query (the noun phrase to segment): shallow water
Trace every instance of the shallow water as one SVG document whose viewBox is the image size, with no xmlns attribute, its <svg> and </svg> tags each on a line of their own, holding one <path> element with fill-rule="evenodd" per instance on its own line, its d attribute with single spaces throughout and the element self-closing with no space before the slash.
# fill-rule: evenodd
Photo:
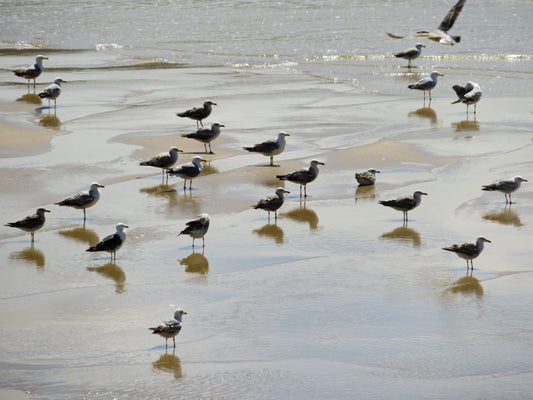
<svg viewBox="0 0 533 400">
<path fill-rule="evenodd" d="M 530 42 L 533 7 L 526 1 L 467 3 L 452 32 L 463 36 L 463 41 L 452 48 L 429 42 L 412 70 L 391 54 L 412 44 L 411 39 L 391 40 L 384 32 L 405 33 L 437 25 L 452 4 L 419 2 L 172 2 L 47 2 L 2 3 L 0 49 L 0 194 L 3 224 L 45 207 L 52 211 L 32 246 L 28 235 L 0 226 L 0 337 L 0 398 L 280 398 L 383 399 L 530 398 L 532 378 L 531 255 L 533 195 L 528 182 L 513 196 L 514 205 L 505 207 L 503 194 L 480 191 L 481 184 L 518 174 L 531 179 L 533 49 Z M 281 185 L 275 176 L 307 165 L 312 158 L 325 162 L 318 179 L 307 188 L 311 198 L 300 202 L 297 185 L 285 183 L 290 193 L 276 221 L 249 206 Z M 139 166 L 138 162 L 175 144 L 184 149 L 179 164 L 199 154 L 210 160 L 204 174 L 193 182 L 193 191 L 184 193 L 182 180 L 173 177 L 165 185 L 158 170 Z M 195 122 L 177 118 L 174 114 L 207 99 L 218 102 L 207 123 L 217 120 L 227 126 L 213 145 L 214 155 L 203 154 L 203 144 L 178 136 L 194 130 Z M 58 75 L 67 80 L 54 112 L 8 70 L 28 63 L 38 54 L 46 54 L 45 71 L 37 81 L 38 91 Z M 96 180 L 106 186 L 84 225 L 81 211 L 52 205 Z M 151 335 L 147 328 L 169 318 L 177 305 L 188 311 L 175 349 L 166 350 L 162 338 Z M 464 261 L 440 248 L 480 236 L 493 240 L 475 262 L 472 276 L 467 276 Z M 112 231 L 119 220 L 130 225 L 126 242 L 112 264 L 107 254 L 85 253 L 85 249 Z M 243 152 L 240 148 L 274 137 L 281 129 L 290 133 L 286 149 L 269 168 L 267 157 Z M 186 221 L 205 211 L 213 218 L 204 249 L 192 249 L 190 237 L 176 236 Z M 452 84 L 479 81 L 484 93 L 475 119 L 456 103 Z M 403 227 L 400 213 L 376 203 L 418 190 L 429 193 Z M 406 87 L 434 68 L 443 73 L 430 106 Z M 376 187 L 356 188 L 354 172 L 371 167 L 381 170 Z M 421 21 L 411 13 L 424 9 Z"/>
</svg>

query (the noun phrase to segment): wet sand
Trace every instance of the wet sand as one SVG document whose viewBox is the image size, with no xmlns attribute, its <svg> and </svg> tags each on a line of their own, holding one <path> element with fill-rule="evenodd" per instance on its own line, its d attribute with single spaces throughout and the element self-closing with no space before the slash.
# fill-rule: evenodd
<svg viewBox="0 0 533 400">
<path fill-rule="evenodd" d="M 28 235 L 2 225 L 0 232 L 2 345 L 0 349 L 1 387 L 28 393 L 29 398 L 370 398 L 443 398 L 525 398 L 531 389 L 532 351 L 530 304 L 533 279 L 530 250 L 533 191 L 527 182 L 513 197 L 516 204 L 505 206 L 503 194 L 482 192 L 480 185 L 518 174 L 533 180 L 531 97 L 486 97 L 479 103 L 477 120 L 467 119 L 464 106 L 449 104 L 454 98 L 444 90 L 436 90 L 430 108 L 423 106 L 422 96 L 406 90 L 395 95 L 365 93 L 348 85 L 282 70 L 191 66 L 164 70 L 137 68 L 107 71 L 103 83 L 101 70 L 70 70 L 58 104 L 54 128 L 39 122 L 49 111 L 12 105 L 2 113 L 1 191 L 3 223 L 24 217 L 42 205 L 52 210 L 32 247 Z M 200 154 L 209 160 L 205 173 L 193 181 L 193 191 L 184 193 L 179 177 L 162 183 L 159 169 L 138 166 L 138 162 L 173 145 L 183 149 L 178 164 Z M 177 118 L 174 114 L 207 99 L 219 103 L 204 125 L 216 120 L 227 126 L 212 145 L 215 154 L 203 154 L 203 144 L 178 135 L 195 130 L 195 121 Z M 105 185 L 99 204 L 87 210 L 88 220 L 83 226 L 82 211 L 52 205 L 94 181 Z M 493 241 L 474 263 L 473 277 L 466 276 L 465 261 L 440 249 L 446 245 L 474 239 L 480 234 Z M 297 185 L 277 180 L 275 176 L 307 166 L 311 158 L 325 162 L 316 181 L 308 186 L 309 199 L 300 202 Z M 176 305 L 187 311 L 175 352 L 146 328 L 171 316 Z M 85 253 L 85 249 L 110 232 L 119 221 L 130 225 L 126 242 L 112 264 L 107 254 Z M 186 222 L 205 211 L 213 218 L 204 249 L 192 250 L 190 237 L 176 236 Z M 269 168 L 267 157 L 242 151 L 242 147 L 275 137 L 280 130 L 289 132 L 286 149 Z M 421 189 L 429 194 L 410 215 L 409 226 L 403 226 L 401 213 L 379 205 L 378 201 L 408 194 Z M 249 206 L 279 186 L 291 191 L 276 222 Z M 356 188 L 355 171 L 373 167 L 382 171 L 374 188 Z M 11 104 L 25 92 L 24 85 L 9 84 L 1 91 L 1 104 Z M 393 84 L 403 88 L 408 79 L 400 78 Z"/>
</svg>

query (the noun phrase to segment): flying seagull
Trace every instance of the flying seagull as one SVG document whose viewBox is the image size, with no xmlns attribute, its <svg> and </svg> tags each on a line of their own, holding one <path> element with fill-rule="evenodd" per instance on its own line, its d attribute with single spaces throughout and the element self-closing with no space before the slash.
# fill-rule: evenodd
<svg viewBox="0 0 533 400">
<path fill-rule="evenodd" d="M 211 147 L 211 141 L 215 140 L 219 136 L 221 132 L 220 128 L 226 126 L 217 122 L 216 122 L 211 125 L 211 128 L 199 128 L 196 132 L 180 135 L 183 137 L 194 139 L 204 143 L 204 149 L 207 154 L 207 144 L 209 144 L 209 153 L 213 154 Z"/>
<path fill-rule="evenodd" d="M 491 241 L 483 237 L 478 237 L 475 243 L 468 243 L 456 244 L 443 248 L 443 250 L 454 252 L 460 257 L 466 260 L 467 264 L 467 272 L 470 264 L 471 271 L 473 269 L 473 264 L 472 260 L 479 256 L 482 251 L 484 250 L 484 242 L 491 243 Z"/>
<path fill-rule="evenodd" d="M 177 176 L 184 179 L 184 185 L 183 189 L 186 190 L 186 183 L 188 179 L 190 183 L 189 190 L 192 190 L 192 180 L 196 177 L 202 172 L 203 168 L 202 162 L 206 162 L 208 161 L 199 156 L 195 156 L 190 163 L 185 163 L 178 166 L 174 168 L 167 170 L 168 175 Z"/>
<path fill-rule="evenodd" d="M 67 206 L 72 207 L 78 209 L 83 209 L 84 217 L 84 222 L 86 219 L 86 209 L 93 206 L 99 201 L 100 195 L 99 188 L 104 188 L 104 186 L 95 182 L 90 185 L 89 190 L 79 192 L 54 204 L 61 206 Z"/>
<path fill-rule="evenodd" d="M 171 168 L 178 160 L 178 153 L 183 151 L 172 145 L 167 153 L 161 153 L 157 155 L 153 156 L 153 157 L 146 161 L 140 162 L 139 165 L 144 166 L 150 166 L 160 168 L 162 169 L 163 177 L 167 169 Z"/>
<path fill-rule="evenodd" d="M 476 82 L 468 81 L 465 86 L 455 85 L 452 87 L 456 93 L 458 97 L 458 99 L 450 104 L 462 103 L 467 105 L 467 116 L 468 114 L 469 105 L 474 105 L 474 114 L 476 114 L 477 108 L 477 104 L 482 96 L 482 92 L 480 86 Z"/>
<path fill-rule="evenodd" d="M 54 108 L 56 108 L 56 100 L 59 95 L 60 95 L 61 91 L 61 83 L 66 83 L 68 82 L 63 80 L 59 77 L 57 77 L 54 82 L 54 83 L 50 85 L 44 89 L 39 93 L 39 97 L 48 99 L 49 105 L 50 107 L 50 100 L 54 100 Z"/>
<path fill-rule="evenodd" d="M 417 83 L 409 85 L 408 86 L 409 89 L 413 89 L 422 90 L 424 93 L 424 103 L 426 96 L 426 91 L 430 92 L 429 93 L 429 101 L 432 101 L 431 95 L 431 91 L 436 87 L 437 83 L 437 77 L 440 76 L 444 76 L 444 75 L 436 71 L 431 72 L 430 77 L 426 77 L 419 80 Z"/>
<path fill-rule="evenodd" d="M 520 188 L 522 182 L 527 182 L 527 180 L 519 176 L 515 176 L 514 178 L 501 180 L 488 185 L 483 185 L 481 190 L 488 191 L 498 191 L 503 192 L 505 196 L 506 204 L 512 204 L 511 194 L 516 191 Z M 509 196 L 509 199 L 506 197 Z"/>
<path fill-rule="evenodd" d="M 421 202 L 421 195 L 427 195 L 427 193 L 419 191 L 415 191 L 412 196 L 406 196 L 391 200 L 379 201 L 379 203 L 385 206 L 390 207 L 396 210 L 403 212 L 403 220 L 405 224 L 408 220 L 408 211 L 409 211 L 417 207 Z"/>
<path fill-rule="evenodd" d="M 427 47 L 420 43 L 418 43 L 413 47 L 393 54 L 394 56 L 398 58 L 402 58 L 408 60 L 408 66 L 406 67 L 410 68 L 411 66 L 411 61 L 419 57 L 421 53 L 421 47 Z"/>
<path fill-rule="evenodd" d="M 200 124 L 203 128 L 202 120 L 206 118 L 211 114 L 212 110 L 212 105 L 218 105 L 211 101 L 205 101 L 202 106 L 192 108 L 180 113 L 176 113 L 177 116 L 182 117 L 186 117 L 197 121 L 197 129 Z"/>
<path fill-rule="evenodd" d="M 176 347 L 175 338 L 181 330 L 182 326 L 182 316 L 188 313 L 180 309 L 177 309 L 174 314 L 174 319 L 163 322 L 156 327 L 150 328 L 148 329 L 153 331 L 152 334 L 157 334 L 165 338 L 166 342 L 165 347 L 167 348 L 168 342 L 168 338 L 173 338 L 174 348 Z"/>
<path fill-rule="evenodd" d="M 380 171 L 375 169 L 369 169 L 369 170 L 355 174 L 355 177 L 360 186 L 367 186 L 374 185 L 374 184 L 376 180 L 376 173 L 380 173 Z"/>
<path fill-rule="evenodd" d="M 462 37 L 458 36 L 452 36 L 447 33 L 452 27 L 459 15 L 466 1 L 467 0 L 459 0 L 450 10 L 437 29 L 430 31 L 425 30 L 419 31 L 412 35 L 413 37 L 426 38 L 439 43 L 447 45 L 452 45 L 456 42 L 459 43 Z M 406 37 L 397 35 L 391 33 L 387 33 L 391 38 L 400 39 Z"/>
<path fill-rule="evenodd" d="M 186 223 L 186 228 L 180 232 L 177 236 L 179 236 L 183 234 L 187 234 L 193 238 L 193 249 L 194 247 L 195 238 L 196 239 L 202 238 L 203 243 L 202 247 L 205 247 L 205 241 L 204 237 L 208 230 L 210 221 L 210 217 L 207 213 L 203 213 L 198 216 L 198 218 L 193 220 Z"/>
<path fill-rule="evenodd" d="M 42 208 L 38 208 L 35 214 L 28 216 L 21 220 L 14 222 L 5 224 L 5 226 L 13 227 L 18 228 L 26 232 L 31 232 L 31 242 L 34 243 L 34 235 L 35 231 L 39 230 L 44 225 L 45 221 L 45 212 L 50 212 L 49 210 Z"/>
<path fill-rule="evenodd" d="M 279 132 L 276 140 L 269 140 L 255 145 L 250 147 L 243 147 L 243 149 L 252 152 L 257 152 L 266 156 L 270 157 L 270 165 L 273 166 L 273 156 L 281 153 L 284 149 L 286 144 L 285 137 L 290 136 L 287 132 Z"/>
<path fill-rule="evenodd" d="M 116 259 L 116 253 L 121 247 L 125 241 L 126 237 L 126 232 L 123 230 L 130 227 L 122 223 L 118 223 L 116 226 L 116 232 L 113 234 L 107 236 L 102 240 L 94 246 L 90 247 L 85 251 L 92 252 L 105 251 L 111 253 L 111 262 Z"/>
<path fill-rule="evenodd" d="M 318 175 L 319 171 L 318 165 L 326 165 L 322 162 L 315 160 L 311 160 L 309 168 L 305 168 L 285 175 L 277 175 L 276 177 L 281 180 L 287 180 L 291 182 L 296 183 L 300 185 L 300 199 L 302 196 L 302 185 L 304 188 L 304 198 L 308 197 L 307 196 L 306 191 L 306 185 L 316 179 Z"/>
<path fill-rule="evenodd" d="M 40 55 L 35 58 L 35 64 L 30 66 L 18 68 L 11 71 L 17 76 L 27 79 L 28 90 L 29 90 L 30 82 L 33 78 L 34 90 L 35 86 L 36 79 L 41 73 L 44 69 L 42 62 L 44 59 L 48 59 L 47 57 Z"/>
<path fill-rule="evenodd" d="M 277 211 L 283 204 L 285 199 L 284 194 L 290 192 L 280 187 L 276 189 L 275 194 L 270 195 L 262 199 L 254 205 L 252 207 L 255 209 L 262 209 L 268 212 L 268 217 L 270 221 L 270 212 L 275 212 L 275 220 L 277 220 Z"/>
</svg>

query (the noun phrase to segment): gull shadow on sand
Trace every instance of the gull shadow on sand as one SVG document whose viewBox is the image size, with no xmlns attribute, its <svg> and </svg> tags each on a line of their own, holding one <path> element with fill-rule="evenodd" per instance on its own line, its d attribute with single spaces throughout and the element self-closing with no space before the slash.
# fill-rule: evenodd
<svg viewBox="0 0 533 400">
<path fill-rule="evenodd" d="M 483 287 L 478 279 L 467 273 L 467 275 L 459 279 L 455 282 L 447 290 L 446 288 L 446 293 L 455 294 L 461 294 L 465 296 L 471 296 L 473 295 L 479 298 L 483 297 L 484 293 Z"/>
<path fill-rule="evenodd" d="M 93 271 L 104 277 L 112 280 L 115 284 L 115 290 L 116 294 L 121 294 L 125 292 L 126 273 L 117 265 L 113 262 L 109 262 L 103 265 L 95 267 L 87 267 L 87 271 Z"/>
<path fill-rule="evenodd" d="M 173 352 L 171 355 L 166 352 L 160 356 L 158 360 L 154 361 L 152 364 L 155 370 L 167 373 L 172 373 L 175 379 L 179 379 L 183 377 L 181 361 L 179 357 L 175 356 L 175 348 Z"/>
<path fill-rule="evenodd" d="M 464 120 L 452 123 L 451 125 L 456 131 L 457 132 L 476 132 L 480 130 L 480 123 L 474 119 L 475 120 L 470 120 L 466 119 L 468 120 Z"/>
<path fill-rule="evenodd" d="M 285 216 L 295 221 L 299 222 L 308 223 L 311 230 L 317 230 L 318 228 L 319 218 L 315 211 L 306 207 L 306 201 L 300 201 L 300 207 L 296 208 L 292 210 L 281 214 L 283 216 Z"/>
<path fill-rule="evenodd" d="M 9 257 L 11 260 L 22 261 L 29 264 L 35 264 L 39 269 L 44 268 L 45 264 L 45 257 L 44 253 L 40 250 L 35 248 L 33 242 L 30 247 L 25 248 L 22 250 L 11 253 Z"/>
<path fill-rule="evenodd" d="M 407 222 L 405 224 L 397 228 L 390 232 L 385 233 L 380 236 L 381 239 L 385 239 L 396 240 L 403 243 L 410 244 L 416 247 L 421 246 L 421 238 L 419 233 L 414 229 L 407 227 Z"/>
<path fill-rule="evenodd" d="M 359 185 L 356 187 L 355 194 L 355 201 L 356 203 L 361 200 L 370 201 L 368 200 L 373 200 L 377 197 L 375 193 L 375 185 L 369 185 L 365 186 Z"/>
<path fill-rule="evenodd" d="M 15 100 L 18 102 L 24 102 L 29 104 L 42 105 L 42 100 L 37 94 L 33 93 L 27 93 Z"/>
<path fill-rule="evenodd" d="M 76 227 L 78 228 L 67 229 L 57 232 L 64 237 L 92 246 L 96 245 L 99 241 L 99 236 L 94 230 L 83 227 Z M 84 223 L 85 226 L 85 220 Z"/>
<path fill-rule="evenodd" d="M 512 210 L 510 204 L 502 209 L 490 211 L 481 217 L 485 220 L 496 222 L 503 225 L 514 225 L 512 226 L 520 227 L 524 225 L 522 222 L 518 213 Z"/>
<path fill-rule="evenodd" d="M 416 117 L 422 119 L 429 119 L 432 124 L 436 124 L 438 119 L 436 111 L 430 107 L 431 102 L 429 102 L 428 107 L 425 106 L 414 111 L 408 113 L 408 117 Z"/>
<path fill-rule="evenodd" d="M 49 128 L 58 129 L 60 128 L 62 123 L 61 122 L 59 118 L 54 114 L 54 115 L 49 114 L 47 115 L 43 115 L 39 120 L 39 124 L 44 127 Z"/>
<path fill-rule="evenodd" d="M 272 224 L 268 223 L 258 229 L 253 230 L 252 233 L 256 234 L 261 237 L 272 238 L 276 243 L 280 244 L 284 243 L 284 231 L 276 224 Z"/>
<path fill-rule="evenodd" d="M 190 273 L 194 273 L 202 275 L 209 275 L 209 263 L 203 252 L 201 253 L 197 253 L 193 251 L 193 252 L 183 259 L 179 260 L 180 264 L 185 266 L 185 272 Z"/>
</svg>

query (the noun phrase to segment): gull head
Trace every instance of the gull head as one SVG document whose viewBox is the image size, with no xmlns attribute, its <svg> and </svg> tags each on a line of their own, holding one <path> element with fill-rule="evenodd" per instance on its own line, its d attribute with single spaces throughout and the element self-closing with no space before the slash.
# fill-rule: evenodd
<svg viewBox="0 0 533 400">
<path fill-rule="evenodd" d="M 310 164 L 311 164 L 311 166 L 317 167 L 319 165 L 325 165 L 324 163 L 317 160 L 312 160 Z"/>
<path fill-rule="evenodd" d="M 373 174 L 379 173 L 382 171 L 380 171 L 372 168 L 367 171 Z"/>
<path fill-rule="evenodd" d="M 203 103 L 204 107 L 212 106 L 213 105 L 218 105 L 214 102 L 209 100 L 207 101 L 206 101 Z"/>
<path fill-rule="evenodd" d="M 177 147 L 176 146 L 172 146 L 169 150 L 170 155 L 171 154 L 174 154 L 179 152 L 183 152 L 183 150 L 181 150 Z"/>
<path fill-rule="evenodd" d="M 518 183 L 524 182 L 528 182 L 528 180 L 520 176 L 515 176 L 514 178 L 515 182 L 520 182 Z"/>
<path fill-rule="evenodd" d="M 44 216 L 45 212 L 51 213 L 50 212 L 50 211 L 44 208 L 38 208 L 36 212 L 36 214 L 40 216 Z"/>
<path fill-rule="evenodd" d="M 175 310 L 174 315 L 174 319 L 181 321 L 182 316 L 188 313 L 183 310 L 178 308 L 178 309 Z"/>
<path fill-rule="evenodd" d="M 60 85 L 62 83 L 66 83 L 68 82 L 64 80 L 60 77 L 57 77 L 54 81 L 55 84 Z"/>
<path fill-rule="evenodd" d="M 90 185 L 90 190 L 97 190 L 98 188 L 102 188 L 106 187 L 103 185 L 98 184 L 100 183 L 94 182 Z"/>
<path fill-rule="evenodd" d="M 278 187 L 275 192 L 277 195 L 281 197 L 282 196 L 286 193 L 290 193 L 290 191 L 288 191 L 281 187 Z"/>
<path fill-rule="evenodd" d="M 122 232 L 125 228 L 129 228 L 129 226 L 125 225 L 126 224 L 119 222 L 116 226 L 116 231 L 118 232 Z"/>
<path fill-rule="evenodd" d="M 413 195 L 415 197 L 420 197 L 422 195 L 428 195 L 427 193 L 420 191 L 415 191 Z"/>
<path fill-rule="evenodd" d="M 47 59 L 49 58 L 42 55 L 38 55 L 36 58 L 36 63 L 41 64 L 42 62 L 42 60 Z"/>
</svg>

